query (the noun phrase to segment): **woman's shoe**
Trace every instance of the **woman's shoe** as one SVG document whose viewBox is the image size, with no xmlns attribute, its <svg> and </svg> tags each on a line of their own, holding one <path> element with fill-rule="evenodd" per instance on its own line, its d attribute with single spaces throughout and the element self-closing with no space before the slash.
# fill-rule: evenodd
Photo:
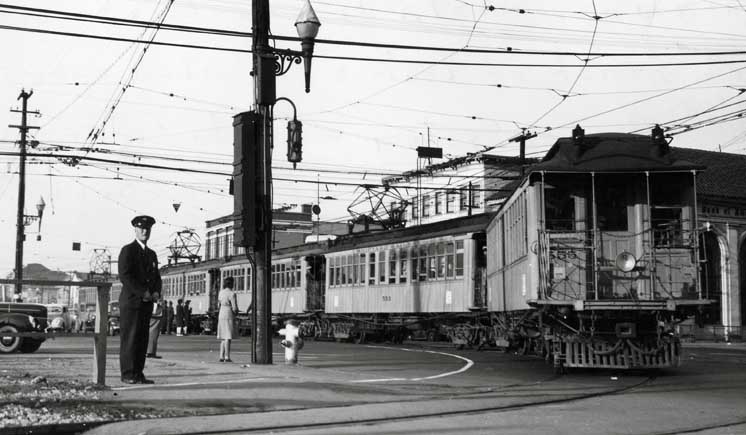
<svg viewBox="0 0 746 435">
<path fill-rule="evenodd" d="M 224 362 L 225 361 L 222 357 L 221 359 L 220 357 L 219 362 Z"/>
<path fill-rule="evenodd" d="M 227 358 L 223 361 L 227 362 L 231 362 L 233 361 L 229 358 Z"/>
</svg>

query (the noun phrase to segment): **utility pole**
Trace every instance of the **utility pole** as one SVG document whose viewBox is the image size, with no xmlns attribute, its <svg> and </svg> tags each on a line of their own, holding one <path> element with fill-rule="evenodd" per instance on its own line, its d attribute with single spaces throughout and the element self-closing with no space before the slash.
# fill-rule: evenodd
<svg viewBox="0 0 746 435">
<path fill-rule="evenodd" d="M 252 0 L 252 44 L 253 62 L 251 74 L 254 78 L 254 110 L 234 116 L 234 188 L 238 187 L 234 192 L 234 244 L 246 248 L 247 257 L 253 265 L 256 284 L 252 292 L 253 315 L 252 320 L 252 364 L 272 364 L 271 283 L 271 252 L 273 245 L 272 210 L 272 186 L 273 110 L 276 102 L 287 101 L 293 108 L 293 119 L 288 122 L 288 143 L 287 158 L 294 166 L 302 160 L 302 123 L 297 120 L 296 106 L 289 98 L 276 96 L 276 76 L 285 74 L 293 64 L 304 63 L 305 91 L 310 93 L 310 73 L 314 42 L 321 24 L 312 7 L 309 0 L 305 0 L 295 24 L 301 43 L 301 51 L 274 48 L 269 45 L 270 12 L 269 0 Z"/>
<path fill-rule="evenodd" d="M 525 172 L 525 144 L 526 140 L 536 137 L 538 134 L 530 132 L 527 133 L 526 129 L 524 128 L 521 135 L 515 137 L 510 139 L 509 142 L 519 142 L 520 146 L 520 150 L 519 153 L 521 169 L 520 168 L 521 176 L 523 176 Z"/>
<path fill-rule="evenodd" d="M 16 250 L 15 263 L 15 291 L 16 299 L 20 298 L 22 291 L 23 269 L 23 250 L 25 222 L 24 210 L 25 204 L 25 172 L 27 133 L 29 129 L 38 129 L 39 127 L 27 126 L 27 113 L 40 114 L 36 111 L 28 112 L 27 101 L 33 94 L 33 89 L 28 93 L 22 90 L 17 100 L 22 100 L 22 110 L 12 109 L 11 112 L 17 113 L 21 113 L 21 125 L 8 125 L 12 128 L 16 128 L 20 130 L 21 138 L 20 142 L 19 185 L 17 216 Z"/>
<path fill-rule="evenodd" d="M 259 189 L 258 202 L 259 206 L 257 240 L 254 251 L 255 261 L 256 286 L 253 291 L 253 299 L 252 364 L 272 364 L 271 285 L 272 214 L 271 185 L 272 181 L 271 166 L 272 146 L 272 108 L 276 99 L 275 91 L 276 85 L 274 56 L 269 48 L 269 37 L 270 17 L 269 0 L 252 0 L 253 40 L 252 44 L 253 60 L 253 73 L 255 80 L 255 95 L 256 111 L 261 117 L 259 137 L 258 158 L 259 164 L 258 177 Z"/>
</svg>

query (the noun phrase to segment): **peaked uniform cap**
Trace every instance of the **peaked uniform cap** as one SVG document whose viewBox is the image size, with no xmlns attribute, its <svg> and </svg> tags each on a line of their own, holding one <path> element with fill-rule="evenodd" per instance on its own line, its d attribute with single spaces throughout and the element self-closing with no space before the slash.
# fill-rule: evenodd
<svg viewBox="0 0 746 435">
<path fill-rule="evenodd" d="M 155 218 L 146 215 L 136 216 L 136 217 L 132 219 L 131 223 L 133 227 L 146 228 L 151 228 L 155 223 Z"/>
</svg>

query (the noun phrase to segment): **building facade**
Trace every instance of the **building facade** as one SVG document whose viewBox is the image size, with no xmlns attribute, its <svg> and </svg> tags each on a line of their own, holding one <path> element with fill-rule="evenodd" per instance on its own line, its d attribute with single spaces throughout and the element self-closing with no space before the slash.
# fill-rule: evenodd
<svg viewBox="0 0 746 435">
<path fill-rule="evenodd" d="M 466 156 L 427 166 L 422 169 L 406 172 L 400 175 L 383 178 L 383 184 L 396 188 L 402 195 L 407 203 L 404 217 L 407 226 L 420 225 L 496 210 L 521 176 L 524 165 L 536 163 L 537 159 L 524 159 L 513 157 L 483 154 L 471 154 Z"/>
</svg>

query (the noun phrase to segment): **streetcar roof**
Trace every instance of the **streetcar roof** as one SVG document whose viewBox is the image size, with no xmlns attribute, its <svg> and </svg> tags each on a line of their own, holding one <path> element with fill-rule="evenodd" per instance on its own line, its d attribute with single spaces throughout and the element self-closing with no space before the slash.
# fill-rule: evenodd
<svg viewBox="0 0 746 435">
<path fill-rule="evenodd" d="M 532 166 L 528 169 L 530 173 L 543 172 L 616 172 L 701 170 L 705 167 L 682 159 L 677 159 L 670 149 L 667 144 L 656 144 L 650 136 L 624 133 L 602 133 L 585 135 L 581 142 L 576 142 L 571 138 L 559 138 L 539 164 Z"/>
</svg>

